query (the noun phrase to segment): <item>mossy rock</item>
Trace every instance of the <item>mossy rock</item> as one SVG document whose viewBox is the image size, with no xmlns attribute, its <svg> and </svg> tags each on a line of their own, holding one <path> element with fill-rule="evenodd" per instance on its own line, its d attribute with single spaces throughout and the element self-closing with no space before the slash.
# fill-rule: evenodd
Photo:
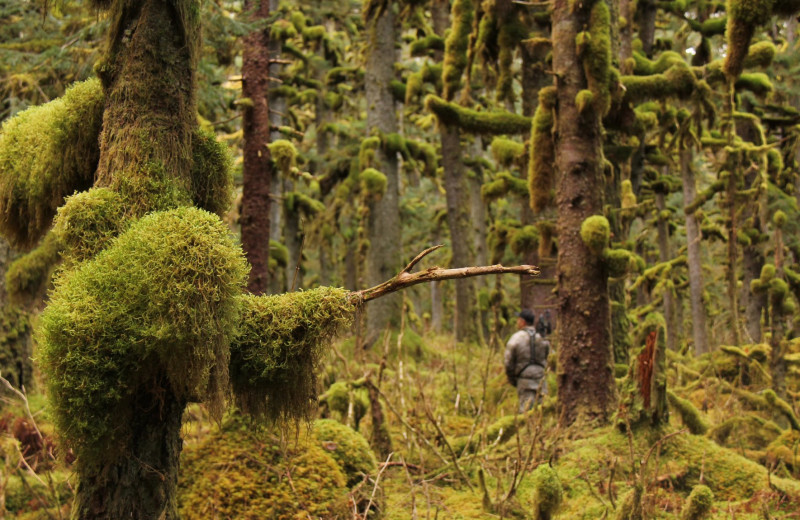
<svg viewBox="0 0 800 520">
<path fill-rule="evenodd" d="M 346 422 L 348 417 L 352 401 L 353 425 L 357 431 L 361 420 L 369 410 L 369 398 L 367 390 L 363 386 L 358 388 L 351 388 L 351 385 L 344 381 L 337 381 L 331 385 L 325 393 L 320 398 L 320 402 L 327 403 L 329 409 L 339 414 L 342 420 Z"/>
<path fill-rule="evenodd" d="M 530 478 L 533 482 L 533 494 L 532 498 L 533 508 L 533 518 L 536 520 L 548 520 L 553 517 L 561 504 L 563 493 L 562 486 L 557 474 L 549 464 L 542 464 L 535 469 Z"/>
<path fill-rule="evenodd" d="M 347 479 L 347 486 L 351 487 L 362 481 L 366 476 L 375 474 L 377 470 L 377 460 L 366 439 L 359 433 L 335 420 L 327 419 L 321 419 L 314 422 L 314 435 L 321 445 L 337 463 Z"/>
<path fill-rule="evenodd" d="M 800 465 L 800 432 L 794 430 L 790 430 L 783 433 L 767 446 L 766 450 L 767 464 L 773 464 L 780 463 L 784 464 L 789 471 L 796 471 Z"/>
<path fill-rule="evenodd" d="M 289 435 L 283 444 L 275 432 L 256 426 L 239 417 L 227 420 L 222 429 L 197 446 L 187 448 L 182 455 L 182 470 L 178 485 L 177 500 L 181 517 L 186 520 L 227 519 L 262 519 L 291 520 L 299 518 L 349 518 L 346 478 L 336 461 L 315 439 L 302 429 L 297 436 Z"/>
</svg>

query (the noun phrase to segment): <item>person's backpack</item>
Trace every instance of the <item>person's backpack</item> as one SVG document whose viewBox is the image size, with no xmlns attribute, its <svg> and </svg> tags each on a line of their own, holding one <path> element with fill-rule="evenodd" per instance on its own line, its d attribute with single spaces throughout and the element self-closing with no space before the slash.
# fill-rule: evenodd
<svg viewBox="0 0 800 520">
<path fill-rule="evenodd" d="M 535 332 L 525 329 L 529 336 L 530 342 L 530 359 L 529 364 L 538 365 L 545 368 L 547 363 L 547 359 L 549 355 L 550 343 Z"/>
</svg>

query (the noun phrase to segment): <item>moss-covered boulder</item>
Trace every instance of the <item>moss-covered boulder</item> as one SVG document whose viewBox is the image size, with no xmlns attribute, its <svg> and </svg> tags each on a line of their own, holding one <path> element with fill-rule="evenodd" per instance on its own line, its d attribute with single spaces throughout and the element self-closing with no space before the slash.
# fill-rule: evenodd
<svg viewBox="0 0 800 520">
<path fill-rule="evenodd" d="M 238 417 L 228 420 L 220 431 L 210 436 L 198 445 L 184 450 L 177 499 L 181 516 L 184 520 L 235 519 L 264 519 L 287 520 L 302 518 L 351 518 L 352 513 L 348 509 L 348 492 L 345 476 L 336 461 L 324 447 L 303 429 L 295 436 L 290 434 L 283 443 L 275 432 L 257 426 Z"/>
<path fill-rule="evenodd" d="M 347 479 L 347 484 L 351 487 L 364 479 L 365 475 L 370 475 L 375 473 L 377 469 L 377 460 L 366 439 L 359 433 L 335 420 L 327 419 L 315 420 L 313 432 L 321 447 L 326 450 L 337 463 Z"/>
</svg>

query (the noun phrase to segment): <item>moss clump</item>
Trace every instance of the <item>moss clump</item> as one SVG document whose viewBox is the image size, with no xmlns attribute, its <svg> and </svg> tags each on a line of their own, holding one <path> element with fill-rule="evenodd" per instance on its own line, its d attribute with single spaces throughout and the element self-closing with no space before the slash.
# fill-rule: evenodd
<svg viewBox="0 0 800 520">
<path fill-rule="evenodd" d="M 528 183 L 524 180 L 515 177 L 508 172 L 499 172 L 494 180 L 485 184 L 481 188 L 481 195 L 484 201 L 488 202 L 497 200 L 511 193 L 520 197 L 528 197 Z"/>
<path fill-rule="evenodd" d="M 508 168 L 520 158 L 524 152 L 524 144 L 513 140 L 501 137 L 496 137 L 492 140 L 491 147 L 491 153 L 496 162 L 503 168 Z"/>
<path fill-rule="evenodd" d="M 115 192 L 106 188 L 93 188 L 85 192 L 74 195 L 66 199 L 65 203 L 58 211 L 53 231 L 64 246 L 63 256 L 70 264 L 88 260 L 107 247 L 110 243 L 126 226 L 126 221 L 121 197 Z"/>
<path fill-rule="evenodd" d="M 800 423 L 791 406 L 785 400 L 780 398 L 773 390 L 769 389 L 764 391 L 763 396 L 772 408 L 783 415 L 789 422 L 793 430 L 800 431 Z"/>
<path fill-rule="evenodd" d="M 297 155 L 297 151 L 293 143 L 287 140 L 280 139 L 270 143 L 268 146 L 272 160 L 273 160 L 281 174 L 288 176 L 294 166 Z"/>
<path fill-rule="evenodd" d="M 603 250 L 603 259 L 607 269 L 609 276 L 616 278 L 624 275 L 629 272 L 633 272 L 637 271 L 639 266 L 637 259 L 638 255 L 622 248 L 607 248 Z"/>
<path fill-rule="evenodd" d="M 344 475 L 334 459 L 314 438 L 302 433 L 299 438 L 283 443 L 275 433 L 236 417 L 227 420 L 221 431 L 210 436 L 199 445 L 185 449 L 182 458 L 182 469 L 178 485 L 177 500 L 181 518 L 188 520 L 204 520 L 210 517 L 234 519 L 268 518 L 279 520 L 290 520 L 300 518 L 344 518 L 348 516 L 347 489 Z"/>
<path fill-rule="evenodd" d="M 635 103 L 650 99 L 663 99 L 671 97 L 676 97 L 680 99 L 685 99 L 692 95 L 695 89 L 696 79 L 690 68 L 683 62 L 677 62 L 664 73 L 645 76 L 621 76 L 621 81 L 625 88 L 625 99 L 630 102 Z"/>
<path fill-rule="evenodd" d="M 538 227 L 534 225 L 527 225 L 515 231 L 511 237 L 510 244 L 511 250 L 518 255 L 523 255 L 527 252 L 535 250 L 538 245 L 540 236 Z"/>
<path fill-rule="evenodd" d="M 302 214 L 309 216 L 312 216 L 324 211 L 325 207 L 323 203 L 301 192 L 295 191 L 284 193 L 284 207 L 289 215 Z"/>
<path fill-rule="evenodd" d="M 9 295 L 13 301 L 26 305 L 44 297 L 47 286 L 54 268 L 61 256 L 62 244 L 57 235 L 51 232 L 47 234 L 38 246 L 28 253 L 11 263 L 6 274 L 6 287 Z"/>
<path fill-rule="evenodd" d="M 354 429 L 358 430 L 359 424 L 361 420 L 366 414 L 369 409 L 369 399 L 367 390 L 363 387 L 355 388 L 347 382 L 341 381 L 337 381 L 331 385 L 327 391 L 320 398 L 320 402 L 326 403 L 329 409 L 339 414 L 343 422 L 349 422 L 348 414 L 352 411 Z"/>
<path fill-rule="evenodd" d="M 64 197 L 76 191 L 87 189 L 92 183 L 99 156 L 98 137 L 101 129 L 104 100 L 100 82 L 95 79 L 72 85 L 62 97 L 44 105 L 27 109 L 4 123 L 0 135 L 0 231 L 15 245 L 28 245 L 36 242 L 50 225 L 57 208 L 63 203 Z"/>
<path fill-rule="evenodd" d="M 710 488 L 704 485 L 697 485 L 692 490 L 688 498 L 684 509 L 681 515 L 681 520 L 705 520 L 710 514 L 714 499 L 714 495 Z"/>
<path fill-rule="evenodd" d="M 533 518 L 536 520 L 549 520 L 553 517 L 561 503 L 563 494 L 562 486 L 557 474 L 549 464 L 541 464 L 534 471 L 530 477 L 533 483 L 533 494 L 532 498 L 533 508 Z"/>
<path fill-rule="evenodd" d="M 664 73 L 675 64 L 684 62 L 683 57 L 678 53 L 671 51 L 666 51 L 661 53 L 656 60 L 651 60 L 641 53 L 635 50 L 633 57 L 635 62 L 634 73 L 638 75 L 647 76 Z"/>
<path fill-rule="evenodd" d="M 239 298 L 247 276 L 247 264 L 219 217 L 191 207 L 148 215 L 137 222 L 96 257 L 59 277 L 49 303 L 42 315 L 38 335 L 42 369 L 47 378 L 55 423 L 65 443 L 75 451 L 80 465 L 87 470 L 95 463 L 114 462 L 128 439 L 126 425 L 137 411 L 133 404 L 141 391 L 156 391 L 165 381 L 178 399 L 209 399 L 213 413 L 219 413 L 228 384 L 228 342 L 238 322 Z"/>
<path fill-rule="evenodd" d="M 608 245 L 610 237 L 610 226 L 608 220 L 603 215 L 593 215 L 584 220 L 581 225 L 580 234 L 584 243 L 590 250 L 596 254 L 600 255 Z"/>
<path fill-rule="evenodd" d="M 555 87 L 545 87 L 539 93 L 539 104 L 532 120 L 528 179 L 529 181 L 530 206 L 537 214 L 554 203 L 555 166 L 555 147 L 552 132 L 554 123 Z"/>
<path fill-rule="evenodd" d="M 374 474 L 377 469 L 377 460 L 367 441 L 362 435 L 345 425 L 330 419 L 315 420 L 313 431 L 314 435 L 321 445 L 337 463 L 347 479 L 347 486 L 351 487 L 363 480 L 366 475 Z"/>
<path fill-rule="evenodd" d="M 451 28 L 446 38 L 442 77 L 444 86 L 443 95 L 446 100 L 452 100 L 461 83 L 461 77 L 467 65 L 467 53 L 469 45 L 469 36 L 472 29 L 475 7 L 472 0 L 454 0 L 451 11 Z"/>
<path fill-rule="evenodd" d="M 601 117 L 608 113 L 611 105 L 611 90 L 614 77 L 611 65 L 611 36 L 610 32 L 611 22 L 609 6 L 604 1 L 595 1 L 592 6 L 589 18 L 589 25 L 588 32 L 579 34 L 578 49 L 582 59 L 589 89 L 592 93 L 593 107 Z"/>
<path fill-rule="evenodd" d="M 272 263 L 275 262 L 274 268 L 283 267 L 287 267 L 289 262 L 289 255 L 288 248 L 281 243 L 271 239 L 269 243 L 270 259 L 270 268 L 273 269 Z"/>
<path fill-rule="evenodd" d="M 438 50 L 443 51 L 445 48 L 445 40 L 439 36 L 434 34 L 431 34 L 414 41 L 410 44 L 410 50 L 411 56 L 417 57 L 426 55 L 429 51 Z"/>
<path fill-rule="evenodd" d="M 633 191 L 631 181 L 626 179 L 622 181 L 620 186 L 621 192 L 621 206 L 623 210 L 628 210 L 634 208 L 637 204 L 637 200 L 636 196 Z"/>
<path fill-rule="evenodd" d="M 726 10 L 728 21 L 726 34 L 728 49 L 723 68 L 727 77 L 737 78 L 742 71 L 745 58 L 747 54 L 751 39 L 757 26 L 766 23 L 771 16 L 774 0 L 727 0 Z"/>
<path fill-rule="evenodd" d="M 241 297 L 242 316 L 238 331 L 231 345 L 230 377 L 237 403 L 245 412 L 264 416 L 273 420 L 310 417 L 316 408 L 318 371 L 329 343 L 337 334 L 351 323 L 355 312 L 355 306 L 344 289 L 321 287 L 316 289 L 273 296 L 246 295 Z"/>
<path fill-rule="evenodd" d="M 499 419 L 487 427 L 485 437 L 485 443 L 490 445 L 504 443 L 514 436 L 520 423 L 525 418 L 521 416 L 509 415 Z M 474 452 L 481 444 L 481 435 L 476 434 L 472 436 L 466 436 L 458 437 L 450 442 L 456 454 L 462 454 L 465 450 L 468 452 Z"/>
<path fill-rule="evenodd" d="M 770 41 L 765 40 L 754 44 L 749 47 L 747 56 L 744 59 L 742 64 L 743 68 L 751 68 L 758 67 L 762 68 L 767 67 L 772 64 L 774 58 L 777 51 L 776 46 Z"/>
<path fill-rule="evenodd" d="M 703 417 L 700 412 L 691 402 L 678 396 L 671 391 L 667 390 L 667 395 L 669 403 L 676 409 L 681 417 L 683 423 L 693 434 L 700 435 L 704 434 L 708 431 L 710 427 L 708 423 Z"/>
<path fill-rule="evenodd" d="M 382 198 L 386 191 L 387 187 L 387 178 L 385 174 L 373 168 L 368 168 L 359 173 L 359 183 L 363 191 L 368 197 L 376 199 Z"/>
<path fill-rule="evenodd" d="M 234 183 L 231 165 L 232 161 L 227 145 L 218 141 L 213 133 L 197 129 L 194 133 L 192 139 L 192 148 L 193 162 L 191 173 L 192 200 L 196 206 L 222 217 L 229 209 L 233 199 Z"/>
<path fill-rule="evenodd" d="M 441 122 L 447 125 L 459 127 L 466 132 L 482 134 L 497 135 L 507 134 L 509 135 L 526 133 L 530 128 L 531 120 L 529 118 L 505 111 L 487 111 L 483 112 L 463 107 L 455 103 L 446 101 L 436 96 L 428 95 L 425 102 L 426 108 L 435 114 Z"/>
<path fill-rule="evenodd" d="M 32 329 L 28 313 L 19 306 L 6 304 L 0 310 L 0 370 L 5 378 L 18 388 L 24 385 L 29 391 L 33 385 L 30 336 Z"/>
</svg>

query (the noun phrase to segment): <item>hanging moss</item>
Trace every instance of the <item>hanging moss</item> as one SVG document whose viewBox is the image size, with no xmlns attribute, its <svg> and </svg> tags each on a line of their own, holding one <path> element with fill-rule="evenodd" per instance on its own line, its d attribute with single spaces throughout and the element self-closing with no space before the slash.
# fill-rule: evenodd
<svg viewBox="0 0 800 520">
<path fill-rule="evenodd" d="M 241 298 L 242 316 L 238 332 L 231 345 L 230 377 L 237 403 L 247 413 L 265 416 L 273 420 L 302 419 L 309 418 L 316 408 L 317 390 L 317 374 L 330 341 L 352 321 L 356 309 L 344 289 L 322 287 L 316 289 L 273 296 L 246 295 Z"/>
<path fill-rule="evenodd" d="M 621 195 L 621 209 L 631 209 L 637 206 L 637 200 L 636 196 L 633 191 L 631 181 L 626 179 L 622 181 L 620 185 Z"/>
<path fill-rule="evenodd" d="M 71 86 L 62 97 L 43 105 L 30 108 L 5 121 L 0 132 L 0 231 L 14 245 L 29 245 L 38 241 L 50 225 L 57 208 L 63 203 L 63 198 L 77 190 L 84 190 L 91 186 L 99 155 L 98 137 L 101 129 L 104 100 L 100 83 L 96 78 Z"/>
<path fill-rule="evenodd" d="M 313 431 L 314 435 L 321 445 L 337 463 L 347 479 L 347 486 L 351 487 L 364 480 L 365 476 L 374 475 L 377 470 L 377 460 L 367 441 L 362 435 L 337 421 L 326 419 L 315 421 Z"/>
<path fill-rule="evenodd" d="M 445 40 L 436 34 L 431 34 L 422 38 L 415 40 L 410 44 L 409 48 L 411 56 L 416 57 L 428 55 L 432 51 L 438 50 L 442 52 L 445 48 Z"/>
<path fill-rule="evenodd" d="M 82 469 L 91 471 L 94 463 L 110 463 L 117 459 L 129 433 L 126 425 L 137 410 L 132 404 L 142 391 L 156 391 L 165 376 L 172 392 L 179 398 L 209 400 L 213 414 L 219 414 L 228 383 L 228 342 L 238 322 L 239 300 L 248 272 L 241 250 L 234 244 L 225 225 L 215 215 L 193 208 L 180 209 L 151 214 L 138 221 L 93 259 L 61 275 L 41 317 L 41 327 L 38 333 L 42 371 L 46 374 L 54 421 L 66 445 L 74 450 Z"/>
<path fill-rule="evenodd" d="M 511 237 L 510 244 L 511 250 L 517 255 L 522 255 L 527 252 L 535 250 L 537 248 L 539 240 L 539 229 L 534 225 L 528 225 L 518 229 Z"/>
<path fill-rule="evenodd" d="M 606 266 L 609 276 L 615 278 L 622 276 L 629 272 L 635 272 L 639 270 L 639 261 L 641 257 L 625 249 L 619 248 L 605 248 L 603 251 L 603 260 Z"/>
<path fill-rule="evenodd" d="M 470 133 L 497 135 L 508 135 L 521 134 L 529 131 L 531 123 L 530 118 L 506 111 L 479 111 L 463 107 L 455 103 L 448 102 L 436 96 L 428 95 L 425 102 L 426 108 L 435 114 L 441 122 L 447 125 L 459 127 L 464 131 Z"/>
<path fill-rule="evenodd" d="M 561 503 L 564 492 L 560 481 L 557 474 L 549 464 L 540 464 L 533 472 L 530 477 L 533 489 L 532 500 L 533 516 L 534 520 L 549 520 L 554 517 Z"/>
<path fill-rule="evenodd" d="M 646 76 L 621 76 L 621 81 L 626 90 L 625 99 L 633 103 L 651 99 L 663 99 L 673 97 L 681 99 L 686 99 L 694 93 L 696 80 L 690 69 L 683 61 L 675 64 L 662 74 L 654 74 Z"/>
<path fill-rule="evenodd" d="M 60 259 L 62 244 L 56 234 L 50 232 L 45 236 L 37 247 L 28 253 L 11 263 L 6 273 L 6 287 L 11 300 L 26 306 L 44 297 L 47 286 L 54 268 Z"/>
<path fill-rule="evenodd" d="M 32 329 L 28 313 L 19 306 L 7 304 L 0 308 L 0 370 L 3 376 L 18 388 L 25 386 L 29 392 L 33 385 L 33 366 L 31 356 L 30 336 Z"/>
<path fill-rule="evenodd" d="M 395 101 L 399 103 L 405 102 L 406 96 L 406 84 L 396 79 L 392 79 L 389 84 L 389 89 Z"/>
<path fill-rule="evenodd" d="M 548 207 L 553 205 L 555 186 L 555 146 L 552 133 L 554 122 L 554 112 L 556 91 L 555 87 L 545 87 L 539 91 L 539 102 L 532 122 L 528 178 L 529 182 L 530 206 L 534 212 L 539 213 Z"/>
<path fill-rule="evenodd" d="M 460 88 L 462 75 L 467 65 L 467 53 L 469 45 L 469 36 L 471 32 L 475 8 L 472 0 L 454 0 L 451 10 L 451 28 L 446 38 L 442 77 L 443 81 L 443 96 L 445 100 L 450 101 L 454 98 L 456 91 Z"/>
<path fill-rule="evenodd" d="M 369 197 L 379 199 L 385 194 L 387 186 L 387 178 L 385 174 L 373 168 L 368 168 L 359 173 L 359 181 L 361 188 Z"/>
<path fill-rule="evenodd" d="M 514 102 L 513 75 L 512 66 L 514 59 L 514 53 L 519 44 L 529 33 L 529 29 L 526 24 L 522 23 L 519 17 L 513 15 L 513 10 L 499 25 L 499 33 L 497 39 L 498 51 L 497 67 L 498 73 L 496 89 L 496 98 L 498 102 Z"/>
<path fill-rule="evenodd" d="M 297 438 L 284 442 L 274 433 L 239 417 L 227 420 L 221 431 L 211 435 L 197 446 L 191 446 L 184 450 L 177 497 L 181 518 L 188 520 L 205 520 L 212 517 L 239 520 L 258 518 L 284 520 L 303 518 L 345 518 L 351 513 L 348 508 L 348 492 L 345 476 L 329 452 L 312 436 L 303 433 Z"/>
<path fill-rule="evenodd" d="M 581 225 L 580 234 L 584 243 L 590 250 L 596 254 L 600 255 L 608 245 L 610 237 L 610 226 L 608 220 L 603 215 L 594 215 L 585 219 Z"/>
<path fill-rule="evenodd" d="M 197 207 L 218 215 L 222 218 L 229 209 L 233 199 L 234 184 L 232 169 L 232 160 L 227 145 L 218 141 L 214 133 L 196 129 L 192 138 L 192 147 L 193 165 L 191 171 L 192 200 Z"/>
<path fill-rule="evenodd" d="M 73 264 L 90 259 L 107 247 L 110 243 L 127 225 L 121 198 L 117 193 L 107 188 L 94 188 L 67 198 L 64 205 L 58 209 L 53 231 L 63 246 L 63 256 L 69 264 Z"/>
<path fill-rule="evenodd" d="M 678 396 L 673 392 L 668 390 L 667 395 L 669 402 L 678 412 L 681 417 L 683 424 L 689 429 L 691 433 L 698 435 L 702 435 L 706 433 L 710 427 L 708 423 L 694 405 L 689 401 Z"/>
<path fill-rule="evenodd" d="M 435 147 L 430 144 L 422 141 L 416 141 L 409 139 L 405 139 L 405 147 L 413 160 L 416 161 L 421 161 L 423 164 L 423 173 L 431 178 L 435 176 L 438 164 L 438 160 Z"/>
<path fill-rule="evenodd" d="M 287 140 L 281 139 L 272 142 L 268 145 L 271 157 L 281 174 L 285 176 L 289 176 L 295 163 L 298 152 L 293 143 Z"/>
<path fill-rule="evenodd" d="M 760 97 L 764 97 L 765 96 L 774 90 L 772 83 L 767 75 L 763 73 L 758 72 L 756 73 L 743 73 L 735 80 L 735 87 L 737 91 L 742 90 L 747 90 Z"/>
<path fill-rule="evenodd" d="M 579 33 L 576 43 L 582 60 L 589 89 L 593 95 L 593 104 L 595 109 L 600 116 L 607 114 L 611 105 L 611 93 L 613 76 L 611 68 L 611 20 L 609 6 L 603 1 L 595 1 L 592 6 L 589 18 L 589 26 L 587 32 Z"/>
<path fill-rule="evenodd" d="M 528 197 L 528 183 L 521 179 L 515 177 L 508 172 L 501 172 L 496 175 L 494 180 L 481 186 L 481 195 L 484 201 L 488 202 L 495 201 L 509 194 L 513 194 L 520 197 Z"/>
<path fill-rule="evenodd" d="M 757 67 L 764 68 L 772 64 L 774 58 L 777 51 L 776 46 L 770 41 L 766 40 L 749 45 L 748 53 L 744 59 L 742 65 L 743 68 L 753 68 Z"/>
<path fill-rule="evenodd" d="M 375 163 L 375 153 L 381 144 L 381 139 L 377 136 L 364 138 L 361 142 L 359 153 L 359 167 L 363 170 L 372 167 Z"/>
<path fill-rule="evenodd" d="M 714 495 L 710 488 L 704 485 L 694 486 L 688 498 L 681 516 L 681 520 L 703 520 L 709 517 L 714 499 Z"/>
</svg>

